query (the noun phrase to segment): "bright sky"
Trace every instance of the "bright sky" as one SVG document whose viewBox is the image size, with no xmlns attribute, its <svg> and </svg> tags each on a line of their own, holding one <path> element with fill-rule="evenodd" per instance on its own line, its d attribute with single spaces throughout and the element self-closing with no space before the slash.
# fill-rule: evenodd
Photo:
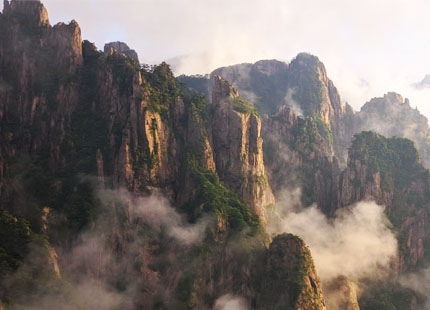
<svg viewBox="0 0 430 310">
<path fill-rule="evenodd" d="M 141 61 L 148 63 L 158 63 L 164 60 L 174 64 L 175 73 L 208 73 L 217 67 L 244 62 L 252 62 L 262 59 L 277 59 L 289 62 L 299 52 L 309 52 L 319 57 L 325 65 L 330 77 L 338 88 L 344 101 L 348 101 L 356 110 L 372 97 L 380 96 L 389 91 L 395 91 L 410 99 L 411 104 L 430 118 L 430 90 L 415 90 L 410 84 L 420 81 L 430 70 L 430 1 L 424 0 L 259 0 L 43 0 L 49 12 L 52 24 L 61 21 L 77 20 L 81 27 L 84 38 L 96 43 L 101 50 L 105 42 L 122 40 L 139 53 Z"/>
</svg>

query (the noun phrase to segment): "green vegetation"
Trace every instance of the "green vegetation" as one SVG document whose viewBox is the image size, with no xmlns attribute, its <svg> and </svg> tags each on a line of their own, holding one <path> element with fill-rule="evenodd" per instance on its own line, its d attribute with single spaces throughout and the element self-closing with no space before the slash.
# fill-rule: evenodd
<svg viewBox="0 0 430 310">
<path fill-rule="evenodd" d="M 282 132 L 279 137 L 263 140 L 264 161 L 272 164 L 276 163 L 275 169 L 272 170 L 272 186 L 275 186 L 274 190 L 280 189 L 294 184 L 302 188 L 302 200 L 304 205 L 310 205 L 316 201 L 315 192 L 315 174 L 319 169 L 323 174 L 323 178 L 331 178 L 331 169 L 326 160 L 325 155 L 323 139 L 318 131 L 316 121 L 312 117 L 298 118 L 297 122 L 290 131 Z M 278 154 L 285 152 L 286 147 L 291 152 L 298 155 L 296 160 L 293 156 L 290 162 Z"/>
<path fill-rule="evenodd" d="M 407 215 L 408 205 L 412 204 L 419 208 L 423 208 L 430 197 L 430 190 L 429 185 L 430 175 L 429 171 L 422 166 L 419 160 L 419 156 L 413 142 L 407 139 L 394 137 L 388 139 L 380 135 L 373 132 L 362 132 L 354 137 L 353 145 L 348 152 L 353 164 L 355 159 L 360 161 L 368 166 L 368 177 L 371 179 L 376 172 L 380 172 L 381 176 L 381 188 L 384 192 L 393 190 L 393 204 L 388 215 L 395 227 L 399 227 Z M 417 182 L 421 183 L 423 186 L 422 190 L 411 185 Z M 392 190 L 390 186 L 395 186 Z"/>
<path fill-rule="evenodd" d="M 326 156 L 328 146 L 324 143 L 324 139 L 321 135 L 318 128 L 318 122 L 312 117 L 298 118 L 298 122 L 292 129 L 292 134 L 282 136 L 281 141 L 286 144 L 289 148 L 300 156 L 300 163 L 292 167 L 285 167 L 279 171 L 281 176 L 288 169 L 295 169 L 288 174 L 296 176 L 291 182 L 297 183 L 302 189 L 302 201 L 304 205 L 310 205 L 316 201 L 315 192 L 315 175 L 316 171 L 320 171 L 325 179 L 328 180 L 332 177 L 331 167 Z M 284 179 L 288 178 L 288 175 L 281 178 Z"/>
<path fill-rule="evenodd" d="M 5 274 L 8 272 L 16 270 L 22 263 L 29 250 L 28 245 L 32 239 L 32 233 L 29 222 L 23 219 L 18 219 L 14 217 L 6 211 L 3 211 L 0 215 L 0 278 L 4 278 Z"/>
<path fill-rule="evenodd" d="M 180 84 L 171 71 L 169 66 L 164 62 L 158 66 L 155 66 L 152 71 L 141 70 L 142 76 L 146 80 L 145 86 L 146 90 L 149 94 L 148 110 L 159 113 L 165 121 L 169 119 L 169 109 L 171 104 L 175 101 L 177 97 L 183 95 L 183 92 Z"/>
<path fill-rule="evenodd" d="M 326 141 L 328 141 L 329 147 L 332 146 L 333 146 L 334 140 L 333 133 L 329 124 L 323 121 L 321 117 L 318 115 L 316 115 L 312 117 L 315 121 L 317 126 L 318 132 L 321 136 L 325 138 Z"/>
<path fill-rule="evenodd" d="M 320 143 L 318 131 L 315 121 L 311 118 L 307 118 L 305 119 L 299 118 L 297 125 L 293 129 L 291 139 L 284 139 L 284 142 L 301 155 L 307 157 L 313 152 L 316 146 Z"/>
<path fill-rule="evenodd" d="M 251 102 L 250 102 L 246 100 L 241 97 L 237 97 L 233 99 L 232 100 L 233 109 L 240 113 L 246 114 L 250 114 L 258 116 L 258 113 L 256 109 Z"/>
<path fill-rule="evenodd" d="M 204 171 L 193 157 L 189 154 L 188 161 L 188 165 L 196 187 L 196 194 L 194 200 L 182 206 L 184 210 L 189 216 L 192 222 L 199 216 L 201 212 L 214 212 L 219 216 L 226 219 L 230 228 L 234 231 L 240 231 L 246 228 L 250 228 L 252 232 L 256 232 L 259 228 L 259 220 L 257 215 L 252 213 L 246 204 L 241 201 L 237 194 L 225 187 L 220 181 L 217 174 L 211 171 Z"/>
<path fill-rule="evenodd" d="M 190 221 L 193 222 L 205 212 L 213 212 L 218 216 L 227 220 L 229 226 L 235 233 L 249 227 L 254 234 L 259 228 L 259 223 L 258 216 L 250 211 L 248 206 L 242 201 L 234 191 L 228 189 L 224 186 L 215 172 L 206 170 L 204 163 L 205 159 L 204 153 L 205 147 L 202 143 L 208 139 L 208 129 L 210 108 L 202 95 L 192 92 L 186 92 L 184 98 L 185 107 L 187 110 L 187 115 L 192 115 L 197 120 L 201 136 L 200 140 L 194 141 L 184 141 L 187 152 L 184 158 L 185 163 L 184 172 L 192 180 L 194 189 L 191 201 L 189 201 L 182 206 L 182 210 L 188 215 Z M 188 125 L 185 121 L 184 126 Z"/>
<path fill-rule="evenodd" d="M 202 126 L 203 126 L 203 129 L 207 129 L 209 125 L 209 107 L 204 96 L 200 94 L 196 93 L 192 93 L 191 95 L 187 96 L 184 97 L 184 99 L 185 103 L 189 105 L 193 112 L 197 117 L 197 119 Z"/>
<path fill-rule="evenodd" d="M 208 75 L 202 76 L 204 75 L 195 75 L 189 76 L 185 75 L 181 75 L 177 77 L 178 81 L 179 81 L 184 84 L 191 89 L 196 91 L 206 97 L 210 97 L 209 90 L 209 86 L 211 82 L 210 76 Z"/>
<path fill-rule="evenodd" d="M 313 261 L 310 252 L 299 237 L 291 234 L 283 234 L 275 237 L 270 245 L 266 265 L 267 271 L 261 285 L 261 295 L 263 298 L 261 305 L 274 305 L 274 309 L 295 309 L 297 300 L 300 294 L 304 294 L 308 297 L 309 307 L 322 304 L 315 287 L 310 288 L 306 286 L 306 281 L 314 267 Z"/>
<path fill-rule="evenodd" d="M 261 115 L 266 114 L 273 114 L 277 112 L 279 106 L 285 102 L 287 80 L 287 66 L 285 63 L 276 61 L 270 61 L 270 64 L 266 64 L 269 66 L 276 66 L 276 70 L 269 75 L 259 69 L 259 62 L 253 65 L 250 72 L 250 86 L 247 90 L 256 95 L 255 106 Z M 265 65 L 260 62 L 260 64 Z"/>
<path fill-rule="evenodd" d="M 419 156 L 413 142 L 407 139 L 395 137 L 388 139 L 381 135 L 371 132 L 363 132 L 354 136 L 354 140 L 349 153 L 350 159 L 357 159 L 367 164 L 372 174 L 379 171 L 384 175 L 390 175 L 403 184 L 409 184 L 412 180 L 414 175 L 410 173 L 423 168 L 419 162 Z"/>
<path fill-rule="evenodd" d="M 177 289 L 175 293 L 175 296 L 178 302 L 176 303 L 175 308 L 179 309 L 180 310 L 188 310 L 195 309 L 195 305 L 192 302 L 192 293 L 194 289 L 194 280 L 195 276 L 192 274 L 187 274 L 181 278 L 178 284 Z"/>
<path fill-rule="evenodd" d="M 106 57 L 106 62 L 112 69 L 112 74 L 115 83 L 118 87 L 120 95 L 124 95 L 131 94 L 133 90 L 132 88 L 134 76 L 135 76 L 139 69 L 139 68 L 135 61 L 129 57 L 125 57 L 117 53 L 113 53 L 113 54 Z"/>
<path fill-rule="evenodd" d="M 318 58 L 314 56 L 305 53 L 301 53 L 292 61 L 289 70 L 288 88 L 289 88 L 294 90 L 293 99 L 298 102 L 303 111 L 305 116 L 312 116 L 319 108 L 323 100 L 323 85 L 320 79 L 319 72 L 323 67 Z"/>
<path fill-rule="evenodd" d="M 366 289 L 363 294 L 360 295 L 359 300 L 360 309 L 365 310 L 395 310 L 414 309 L 414 302 L 418 301 L 418 305 L 423 302 L 423 298 L 419 296 L 411 289 L 403 287 L 393 279 L 379 280 L 372 280 L 368 279 L 363 282 L 363 285 L 366 285 Z"/>
<path fill-rule="evenodd" d="M 19 299 L 25 298 L 29 298 L 34 292 L 41 288 L 36 288 L 38 282 L 50 279 L 55 279 L 55 275 L 48 266 L 48 257 L 50 248 L 46 238 L 31 231 L 29 222 L 24 219 L 15 217 L 4 210 L 0 215 L 0 280 L 0 299 L 7 305 Z"/>
<path fill-rule="evenodd" d="M 134 178 L 137 178 L 139 174 L 139 171 L 145 167 L 147 167 L 149 173 L 158 163 L 158 158 L 157 154 L 153 151 L 150 155 L 148 148 L 144 148 L 140 145 L 138 145 L 136 149 L 131 149 L 130 152 L 130 163 L 131 163 L 134 175 Z"/>
</svg>

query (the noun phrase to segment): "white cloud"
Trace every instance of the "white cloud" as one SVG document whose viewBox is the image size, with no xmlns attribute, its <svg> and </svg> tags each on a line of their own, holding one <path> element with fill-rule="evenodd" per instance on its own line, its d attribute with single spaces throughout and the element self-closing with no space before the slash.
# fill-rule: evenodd
<svg viewBox="0 0 430 310">
<path fill-rule="evenodd" d="M 243 298 L 235 296 L 228 294 L 226 294 L 217 299 L 215 303 L 214 310 L 244 310 L 248 309 L 246 301 Z"/>
<path fill-rule="evenodd" d="M 380 206 L 373 202 L 360 202 L 350 207 L 339 210 L 334 218 L 329 219 L 315 206 L 302 208 L 298 199 L 300 195 L 300 191 L 288 192 L 287 196 L 277 206 L 277 211 L 280 215 L 280 220 L 270 227 L 271 232 L 286 232 L 298 235 L 309 245 L 319 274 L 323 280 L 329 280 L 344 275 L 356 279 L 369 274 L 375 275 L 377 271 L 385 269 L 397 252 L 397 243 L 395 235 L 389 228 L 389 222 L 384 213 L 384 207 Z"/>
<path fill-rule="evenodd" d="M 204 216 L 198 220 L 195 224 L 189 224 L 185 218 L 172 207 L 166 197 L 160 194 L 154 194 L 148 197 L 141 197 L 135 198 L 125 189 L 119 190 L 99 190 L 98 195 L 105 205 L 109 205 L 113 202 L 127 205 L 129 209 L 129 214 L 132 218 L 136 217 L 140 218 L 147 224 L 158 231 L 165 229 L 169 236 L 186 245 L 193 245 L 201 242 L 205 236 L 206 229 L 213 223 L 214 218 L 209 215 Z"/>
</svg>

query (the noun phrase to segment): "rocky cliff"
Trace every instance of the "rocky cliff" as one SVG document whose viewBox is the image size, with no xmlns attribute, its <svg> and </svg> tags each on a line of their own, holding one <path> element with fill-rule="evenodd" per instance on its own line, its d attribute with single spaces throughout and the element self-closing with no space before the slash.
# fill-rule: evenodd
<svg viewBox="0 0 430 310">
<path fill-rule="evenodd" d="M 78 23 L 50 25 L 45 9 L 40 2 L 11 0 L 0 17 L 0 50 L 0 198 L 0 209 L 9 211 L 42 238 L 46 249 L 33 266 L 25 260 L 33 244 L 25 238 L 18 256 L 11 254 L 19 262 L 6 271 L 22 289 L 15 294 L 8 282 L 1 282 L 6 288 L 0 298 L 9 305 L 28 307 L 37 304 L 42 296 L 46 305 L 59 308 L 66 304 L 80 307 L 84 304 L 105 309 L 104 298 L 86 298 L 81 284 L 94 285 L 95 292 L 121 297 L 111 299 L 111 307 L 136 309 L 147 308 L 203 309 L 213 307 L 219 297 L 230 293 L 245 299 L 251 307 L 286 305 L 299 309 L 311 306 L 315 309 L 324 309 L 324 301 L 310 254 L 303 242 L 291 237 L 278 238 L 268 250 L 269 239 L 265 231 L 266 209 L 274 200 L 265 172 L 263 155 L 260 118 L 255 110 L 228 82 L 214 77 L 211 105 L 202 96 L 181 87 L 165 62 L 149 70 L 140 67 L 115 46 L 116 52 L 102 53 L 89 41 L 82 42 Z M 270 283 L 281 288 L 286 278 L 289 284 L 279 291 L 275 301 L 268 300 L 258 289 L 259 279 L 266 277 L 266 267 L 284 274 Z M 29 279 L 20 277 L 20 272 L 27 275 L 28 267 L 39 274 Z M 31 288 L 57 287 L 52 292 L 35 290 L 28 298 Z M 47 268 L 38 270 L 37 263 L 46 262 Z M 2 266 L 7 256 L 1 254 Z"/>
<path fill-rule="evenodd" d="M 244 98 L 254 103 L 260 114 L 266 114 L 273 117 L 283 105 L 288 105 L 293 110 L 294 114 L 303 118 L 312 118 L 316 122 L 318 131 L 326 145 L 326 156 L 331 159 L 333 155 L 337 156 L 339 161 L 342 166 L 346 165 L 347 151 L 352 133 L 348 125 L 353 114 L 351 107 L 342 103 L 337 89 L 332 81 L 328 78 L 324 64 L 316 57 L 302 52 L 294 58 L 289 64 L 275 60 L 264 60 L 251 64 L 245 63 L 217 69 L 212 72 L 210 76 L 218 75 L 231 82 Z M 197 76 L 180 76 L 179 80 L 196 90 L 207 94 L 208 90 L 209 77 Z"/>
<path fill-rule="evenodd" d="M 284 234 L 275 237 L 266 255 L 264 267 L 265 269 L 264 275 L 259 288 L 261 294 L 257 300 L 256 308 L 277 309 L 326 309 L 325 302 L 319 282 L 319 279 L 312 261 L 310 251 L 301 239 L 296 236 L 289 234 Z"/>
<path fill-rule="evenodd" d="M 350 280 L 346 277 L 340 276 L 328 282 L 323 284 L 323 290 L 326 297 L 327 308 L 335 310 L 358 310 L 360 309 L 357 298 L 357 292 L 356 285 Z"/>
<path fill-rule="evenodd" d="M 14 16 L 20 18 L 25 18 L 28 23 L 33 25 L 40 26 L 50 26 L 49 18 L 48 17 L 48 13 L 46 9 L 41 2 L 37 0 L 29 1 L 12 1 L 4 0 L 3 14 L 7 16 Z"/>
<path fill-rule="evenodd" d="M 264 60 L 251 64 L 240 64 L 228 67 L 224 67 L 214 70 L 211 74 L 212 77 L 217 75 L 232 83 L 239 91 L 244 98 L 255 103 L 256 107 L 261 114 L 267 113 L 271 114 L 275 112 L 280 104 L 284 102 L 286 94 L 286 87 L 288 72 L 288 64 L 275 60 Z"/>
<path fill-rule="evenodd" d="M 358 201 L 367 200 L 373 200 L 382 205 L 386 206 L 387 215 L 397 231 L 400 249 L 398 267 L 400 271 L 413 268 L 428 258 L 427 247 L 430 230 L 428 223 L 428 201 L 430 193 L 430 184 L 429 171 L 422 166 L 417 152 L 412 141 L 400 138 L 387 138 L 372 132 L 363 132 L 362 134 L 356 135 L 349 153 L 348 166 L 340 177 L 339 200 L 339 208 L 346 206 Z"/>
<path fill-rule="evenodd" d="M 131 58 L 138 64 L 140 64 L 137 52 L 129 47 L 126 43 L 117 41 L 118 42 L 113 42 L 105 44 L 104 49 L 104 50 L 105 55 L 110 55 L 114 53 L 118 53 Z"/>
<path fill-rule="evenodd" d="M 264 224 L 266 221 L 266 208 L 270 205 L 274 203 L 274 198 L 265 173 L 263 158 L 263 141 L 260 135 L 261 129 L 261 121 L 257 113 L 250 104 L 240 97 L 237 91 L 226 81 L 219 77 L 215 76 L 213 80 L 212 104 L 214 108 L 214 116 L 212 125 L 216 167 L 221 180 L 229 187 L 235 189 L 260 217 Z"/>
<path fill-rule="evenodd" d="M 411 107 L 408 99 L 403 99 L 401 95 L 391 92 L 379 98 L 374 98 L 365 104 L 363 106 L 359 112 L 355 114 L 352 126 L 354 134 L 362 131 L 369 130 L 376 132 L 387 137 L 400 137 L 407 138 L 414 141 L 419 152 L 424 165 L 429 168 L 430 162 L 430 129 L 428 123 L 428 119 L 417 110 Z"/>
<path fill-rule="evenodd" d="M 285 189 L 293 189 L 299 187 L 302 191 L 302 199 L 305 206 L 317 202 L 320 208 L 325 211 L 329 209 L 331 205 L 333 196 L 337 189 L 337 180 L 341 170 L 335 158 L 333 162 L 327 155 L 328 151 L 323 137 L 319 134 L 315 120 L 311 118 L 302 118 L 296 115 L 289 106 L 282 106 L 277 113 L 272 117 L 265 117 L 263 121 L 262 135 L 265 137 L 264 152 L 270 184 L 272 184 L 275 195 L 280 196 Z"/>
</svg>

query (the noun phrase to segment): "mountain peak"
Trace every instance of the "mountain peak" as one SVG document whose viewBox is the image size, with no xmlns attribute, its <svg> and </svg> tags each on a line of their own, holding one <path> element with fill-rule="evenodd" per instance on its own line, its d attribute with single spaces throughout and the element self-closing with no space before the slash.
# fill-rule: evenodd
<svg viewBox="0 0 430 310">
<path fill-rule="evenodd" d="M 139 60 L 137 52 L 133 49 L 130 48 L 127 44 L 123 42 L 118 41 L 116 42 L 112 42 L 105 44 L 104 48 L 104 52 L 107 56 L 115 52 L 116 53 L 132 58 L 135 62 L 139 63 Z"/>
<path fill-rule="evenodd" d="M 27 21 L 27 22 L 41 26 L 50 26 L 49 18 L 48 13 L 44 5 L 38 0 L 13 0 L 9 2 L 8 0 L 4 0 L 4 4 L 3 13 L 6 16 L 11 16 L 20 18 Z"/>
<path fill-rule="evenodd" d="M 322 66 L 324 69 L 324 66 L 322 62 L 320 61 L 318 57 L 308 53 L 302 52 L 303 53 L 299 53 L 291 62 L 291 64 L 296 64 L 305 65 L 313 67 L 318 67 Z"/>
<path fill-rule="evenodd" d="M 226 80 L 224 80 L 221 76 L 215 75 L 212 79 L 213 88 L 212 97 L 212 102 L 219 102 L 220 99 L 223 98 L 227 97 L 234 98 L 238 97 L 239 95 L 238 91 L 233 87 L 231 83 Z"/>
<path fill-rule="evenodd" d="M 393 92 L 388 92 L 388 93 L 384 95 L 383 99 L 387 100 L 391 103 L 397 103 L 401 104 L 406 102 L 400 94 Z"/>
</svg>

